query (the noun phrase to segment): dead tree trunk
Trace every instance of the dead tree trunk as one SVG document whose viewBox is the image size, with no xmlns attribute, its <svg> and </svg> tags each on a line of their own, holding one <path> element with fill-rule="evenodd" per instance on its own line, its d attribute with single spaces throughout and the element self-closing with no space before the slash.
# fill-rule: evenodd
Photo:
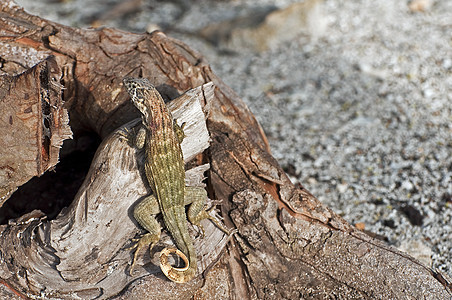
<svg viewBox="0 0 452 300">
<path fill-rule="evenodd" d="M 52 220 L 47 220 L 44 214 L 36 210 L 0 227 L 1 295 L 33 296 L 92 299 L 101 298 L 129 299 L 135 295 L 149 299 L 197 297 L 202 298 L 268 299 L 333 298 L 379 298 L 448 299 L 452 296 L 451 283 L 442 275 L 403 253 L 358 231 L 321 203 L 302 186 L 294 186 L 271 155 L 265 135 L 253 116 L 237 95 L 216 76 L 202 57 L 182 43 L 157 32 L 150 34 L 133 34 L 113 29 L 88 30 L 66 27 L 27 14 L 12 2 L 4 0 L 1 4 L 0 35 L 1 72 L 21 84 L 22 94 L 12 98 L 10 85 L 2 84 L 0 105 L 10 101 L 43 103 L 45 91 L 53 90 L 53 97 L 59 97 L 61 88 L 73 131 L 89 130 L 97 133 L 103 139 L 83 184 L 71 205 Z M 142 173 L 142 156 L 114 130 L 120 126 L 132 130 L 136 116 L 121 82 L 124 76 L 147 77 L 168 99 L 189 92 L 172 103 L 181 113 L 175 116 L 192 123 L 184 155 L 194 169 L 186 174 L 190 185 L 202 185 L 203 173 L 210 167 L 207 180 L 210 198 L 222 200 L 221 213 L 227 227 L 239 229 L 228 244 L 225 236 L 213 226 L 209 227 L 205 239 L 196 238 L 195 245 L 200 259 L 197 278 L 186 284 L 174 284 L 163 276 L 153 258 L 163 245 L 172 241 L 165 237 L 154 252 L 143 254 L 142 268 L 131 277 L 127 273 L 131 258 L 131 252 L 125 249 L 134 235 L 139 231 L 130 215 L 130 205 L 148 192 Z M 23 170 L 12 167 L 27 161 L 34 162 L 51 148 L 43 146 L 43 135 L 37 135 L 35 144 L 25 143 L 16 132 L 11 139 L 0 139 L 2 149 L 7 149 L 11 144 L 34 148 L 26 157 L 0 158 L 1 194 L 5 201 L 26 178 L 40 174 L 56 163 L 55 152 L 46 167 L 24 174 Z M 53 101 L 55 112 L 59 112 L 62 130 L 43 130 L 45 111 L 38 105 L 37 131 L 46 133 L 49 140 L 61 141 L 70 135 L 61 102 Z M 43 68 L 54 66 L 59 67 L 43 73 L 59 77 L 36 94 L 36 81 L 49 82 L 38 76 L 22 81 L 23 72 L 38 64 Z M 17 112 L 2 108 L 0 136 L 5 137 Z M 203 115 L 207 117 L 206 128 Z"/>
</svg>

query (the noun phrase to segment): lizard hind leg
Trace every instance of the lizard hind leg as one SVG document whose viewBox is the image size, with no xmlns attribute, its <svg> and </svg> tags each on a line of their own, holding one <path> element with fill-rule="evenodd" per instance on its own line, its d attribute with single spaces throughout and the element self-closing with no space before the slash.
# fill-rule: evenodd
<svg viewBox="0 0 452 300">
<path fill-rule="evenodd" d="M 190 222 L 195 225 L 200 229 L 202 233 L 202 237 L 204 237 L 205 233 L 203 226 L 199 222 L 204 219 L 208 219 L 212 221 L 218 228 L 227 234 L 230 235 L 231 232 L 222 224 L 220 220 L 208 213 L 215 208 L 213 207 L 207 211 L 206 211 L 205 207 L 207 198 L 207 193 L 205 189 L 200 187 L 185 187 L 185 196 L 184 205 L 191 204 L 188 210 L 187 216 Z"/>
<path fill-rule="evenodd" d="M 139 238 L 133 240 L 137 242 L 127 249 L 131 250 L 136 248 L 131 266 L 129 272 L 131 275 L 132 273 L 137 261 L 138 255 L 143 249 L 149 248 L 150 251 L 160 239 L 161 230 L 160 226 L 155 217 L 160 211 L 156 197 L 152 195 L 147 197 L 137 204 L 134 209 L 134 217 L 142 227 L 149 232 Z"/>
</svg>

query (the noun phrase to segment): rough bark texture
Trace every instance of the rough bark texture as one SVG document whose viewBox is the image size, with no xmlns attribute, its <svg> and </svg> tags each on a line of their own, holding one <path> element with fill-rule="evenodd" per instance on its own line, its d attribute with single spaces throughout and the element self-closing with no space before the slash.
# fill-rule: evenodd
<svg viewBox="0 0 452 300">
<path fill-rule="evenodd" d="M 59 156 L 59 151 L 64 139 L 70 138 L 72 133 L 68 125 L 68 117 L 67 112 L 62 106 L 61 91 L 63 87 L 59 83 L 61 72 L 54 58 L 49 57 L 21 74 L 14 76 L 5 75 L 0 77 L 0 110 L 2 114 L 0 121 L 0 145 L 5 146 L 0 148 L 0 207 L 19 185 L 20 186 L 35 176 L 39 176 L 57 164 Z"/>
<path fill-rule="evenodd" d="M 86 178 L 71 206 L 50 222 L 37 210 L 1 226 L 1 296 L 10 296 L 12 292 L 62 298 L 80 297 L 86 299 L 114 297 L 118 299 L 204 298 L 269 299 L 285 298 L 294 299 L 306 298 L 383 299 L 407 298 L 448 299 L 452 296 L 450 280 L 407 255 L 358 231 L 323 205 L 303 187 L 293 185 L 270 153 L 265 135 L 253 116 L 236 94 L 214 75 L 203 57 L 182 43 L 157 32 L 150 34 L 133 34 L 113 29 L 87 30 L 70 28 L 28 15 L 10 1 L 1 4 L 0 35 L 1 73 L 12 75 L 19 74 L 52 55 L 62 73 L 61 84 L 65 87 L 63 98 L 68 109 L 73 131 L 90 130 L 99 134 L 103 139 Z M 166 279 L 152 259 L 156 252 L 143 254 L 144 266 L 133 277 L 126 274 L 131 252 L 124 249 L 138 230 L 130 215 L 130 205 L 148 192 L 143 179 L 140 154 L 113 130 L 136 117 L 121 82 L 124 76 L 142 76 L 148 78 L 166 98 L 172 99 L 192 88 L 199 87 L 189 98 L 199 99 L 207 116 L 207 127 L 211 137 L 210 146 L 193 166 L 209 161 L 208 189 L 213 198 L 222 200 L 221 212 L 228 227 L 239 229 L 237 233 L 221 252 L 226 243 L 225 236 L 210 224 L 207 237 L 195 241 L 200 261 L 198 272 L 208 270 L 187 284 L 175 284 Z M 199 184 L 203 176 L 195 172 L 192 184 Z M 2 149 L 8 148 L 10 142 L 2 140 Z M 171 239 L 165 237 L 156 251 Z M 212 85 L 203 85 L 212 81 L 215 87 L 212 94 Z M 130 129 L 136 122 L 125 125 Z M 203 149 L 202 145 L 191 157 Z M 203 172 L 204 167 L 195 168 Z"/>
</svg>

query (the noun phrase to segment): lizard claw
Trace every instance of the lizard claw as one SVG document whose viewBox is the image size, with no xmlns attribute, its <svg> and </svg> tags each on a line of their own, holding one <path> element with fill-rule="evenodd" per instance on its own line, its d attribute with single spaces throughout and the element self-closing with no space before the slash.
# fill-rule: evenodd
<svg viewBox="0 0 452 300">
<path fill-rule="evenodd" d="M 231 235 L 231 231 L 227 228 L 226 228 L 224 224 L 219 221 L 224 219 L 216 214 L 213 216 L 209 213 L 213 211 L 214 211 L 215 214 L 214 208 L 215 210 L 215 206 L 213 206 L 210 208 L 206 211 L 207 217 L 207 219 L 211 220 L 219 229 L 228 235 Z"/>
<path fill-rule="evenodd" d="M 131 130 L 127 128 L 122 128 L 122 129 L 117 131 L 116 133 L 121 141 L 124 141 L 129 144 L 132 144 L 133 142 L 131 137 L 133 137 L 135 130 L 133 127 Z"/>
<path fill-rule="evenodd" d="M 129 131 L 127 128 L 122 128 L 122 129 L 117 131 L 117 134 L 121 140 L 125 140 L 128 141 L 128 137 L 130 132 Z"/>
<path fill-rule="evenodd" d="M 132 245 L 126 248 L 124 248 L 124 250 L 129 251 L 134 249 L 138 247 L 138 243 L 137 243 L 139 240 L 139 238 L 134 238 L 130 240 L 134 243 L 130 244 Z"/>
<path fill-rule="evenodd" d="M 205 236 L 205 232 L 204 227 L 200 224 L 194 224 L 200 229 L 201 233 L 201 238 L 203 239 Z"/>
<path fill-rule="evenodd" d="M 138 256 L 138 255 L 144 247 L 145 248 L 149 247 L 150 252 L 160 238 L 160 236 L 155 234 L 147 233 L 140 237 L 141 238 L 135 238 L 131 240 L 137 242 L 130 247 L 125 250 L 131 250 L 136 248 L 131 266 L 129 270 L 129 274 L 132 275 L 133 270 L 136 264 Z"/>
</svg>

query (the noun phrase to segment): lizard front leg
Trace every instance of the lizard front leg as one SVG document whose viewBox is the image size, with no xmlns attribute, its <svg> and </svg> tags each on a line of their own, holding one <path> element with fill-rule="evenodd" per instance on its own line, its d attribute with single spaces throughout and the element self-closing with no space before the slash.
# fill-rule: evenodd
<svg viewBox="0 0 452 300">
<path fill-rule="evenodd" d="M 204 219 L 208 219 L 212 221 L 217 227 L 230 236 L 231 232 L 217 219 L 208 213 L 215 208 L 213 207 L 208 210 L 205 209 L 207 197 L 207 193 L 205 189 L 200 187 L 185 187 L 184 205 L 191 204 L 188 210 L 187 216 L 189 221 L 201 229 L 203 238 L 205 234 L 203 226 L 199 222 Z"/>
<path fill-rule="evenodd" d="M 155 217 L 156 214 L 160 213 L 160 209 L 157 200 L 154 195 L 150 195 L 137 204 L 134 209 L 134 217 L 142 227 L 148 231 L 148 232 L 135 241 L 138 241 L 131 247 L 127 249 L 131 250 L 136 248 L 131 266 L 129 272 L 131 275 L 136 263 L 139 252 L 143 249 L 149 247 L 150 252 L 155 245 L 160 239 L 161 228 Z"/>
</svg>

